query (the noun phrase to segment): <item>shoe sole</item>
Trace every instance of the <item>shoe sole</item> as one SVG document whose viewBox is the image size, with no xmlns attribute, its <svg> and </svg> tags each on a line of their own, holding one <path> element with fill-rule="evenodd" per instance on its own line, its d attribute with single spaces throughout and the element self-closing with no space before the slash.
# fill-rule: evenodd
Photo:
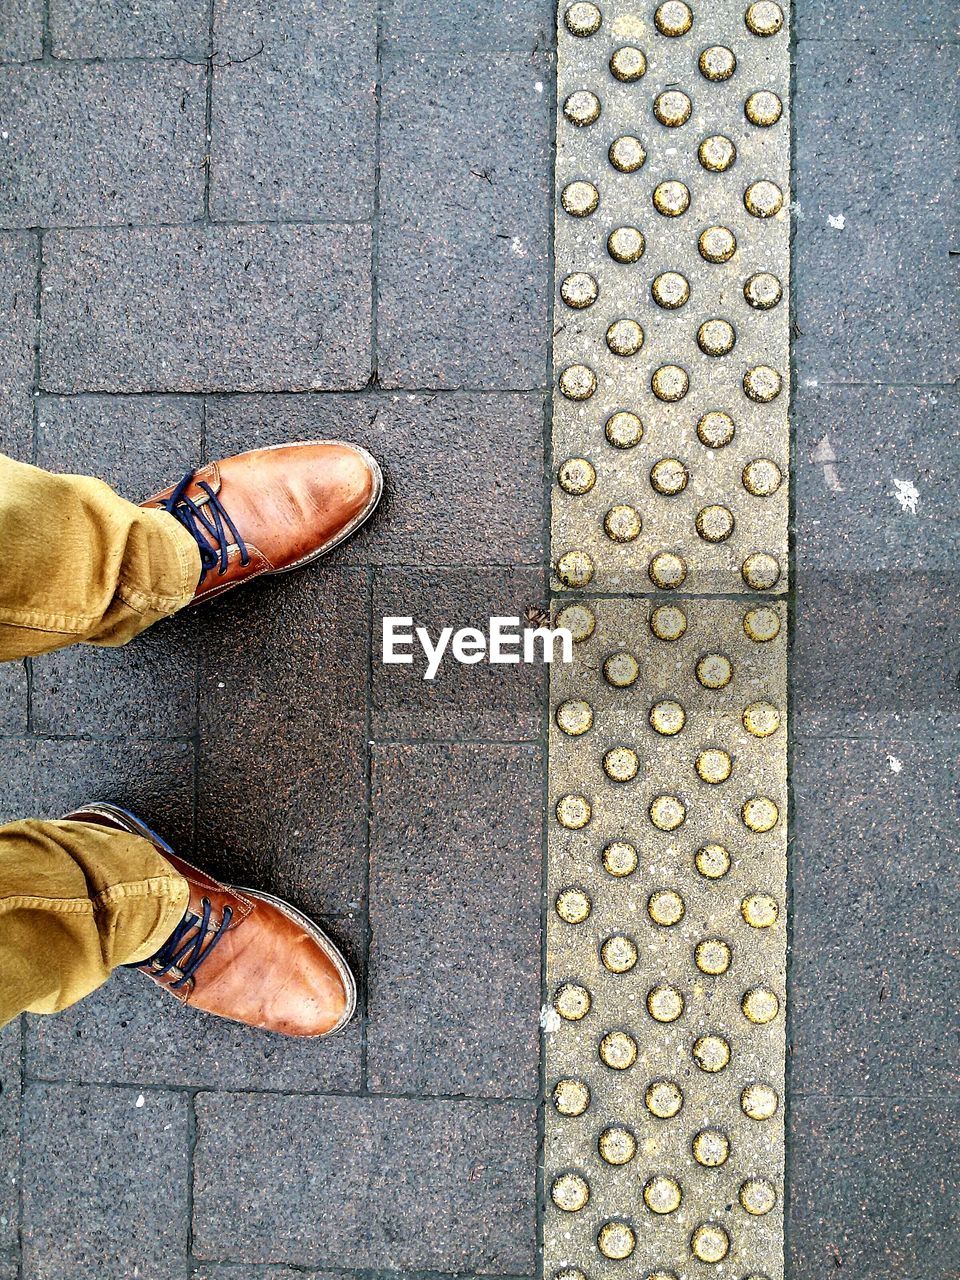
<svg viewBox="0 0 960 1280">
<path fill-rule="evenodd" d="M 345 958 L 329 937 L 308 917 L 290 904 L 266 892 L 234 885 L 224 885 L 229 889 L 267 902 L 279 909 L 285 916 L 308 932 L 334 966 L 343 983 L 346 994 L 346 1007 L 343 1015 L 332 1028 L 315 1036 L 302 1036 L 297 1039 L 328 1038 L 346 1026 L 355 1014 L 357 1003 L 357 988 L 354 976 Z M 118 822 L 133 834 L 146 838 L 164 851 L 177 858 L 199 874 L 208 875 L 182 857 L 162 838 L 132 812 L 108 802 L 97 804 L 87 804 L 73 810 L 71 814 L 84 813 L 103 816 Z"/>
</svg>

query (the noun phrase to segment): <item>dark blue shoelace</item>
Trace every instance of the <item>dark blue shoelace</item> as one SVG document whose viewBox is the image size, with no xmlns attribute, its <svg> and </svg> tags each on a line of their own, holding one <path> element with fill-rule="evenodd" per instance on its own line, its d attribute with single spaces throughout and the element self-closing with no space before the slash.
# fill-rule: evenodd
<svg viewBox="0 0 960 1280">
<path fill-rule="evenodd" d="M 198 485 L 209 501 L 202 505 L 186 495 L 186 490 L 194 480 L 195 472 L 188 472 L 161 506 L 187 529 L 196 541 L 200 552 L 202 568 L 201 580 L 206 573 L 215 568 L 221 576 L 226 573 L 229 561 L 230 535 L 240 551 L 241 563 L 245 566 L 249 563 L 250 557 L 243 539 L 218 497 L 207 482 L 199 480 Z"/>
<path fill-rule="evenodd" d="M 177 970 L 180 976 L 169 985 L 174 988 L 182 986 L 192 978 L 200 966 L 209 956 L 225 934 L 233 917 L 233 910 L 229 907 L 224 908 L 222 920 L 217 926 L 211 923 L 211 904 L 208 899 L 202 898 L 202 917 L 188 912 L 161 949 L 140 967 L 150 967 L 152 977 L 162 977 L 172 970 Z M 194 929 L 198 930 L 193 937 L 187 937 Z"/>
</svg>

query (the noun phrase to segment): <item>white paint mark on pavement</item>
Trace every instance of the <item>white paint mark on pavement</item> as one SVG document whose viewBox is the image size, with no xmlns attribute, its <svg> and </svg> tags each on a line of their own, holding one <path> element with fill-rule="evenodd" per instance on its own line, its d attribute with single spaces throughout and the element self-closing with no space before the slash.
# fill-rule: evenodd
<svg viewBox="0 0 960 1280">
<path fill-rule="evenodd" d="M 887 762 L 890 769 L 893 773 L 898 774 L 900 773 L 903 767 L 901 760 L 892 754 L 887 756 Z"/>
<path fill-rule="evenodd" d="M 555 1009 L 545 1004 L 541 1009 L 540 1014 L 540 1025 L 543 1032 L 547 1035 L 551 1034 L 560 1028 L 561 1022 L 560 1016 Z"/>
<path fill-rule="evenodd" d="M 823 467 L 824 480 L 827 488 L 831 491 L 837 493 L 844 492 L 836 467 L 837 457 L 827 434 L 818 443 L 813 454 L 813 461 Z"/>
<path fill-rule="evenodd" d="M 900 504 L 902 509 L 913 515 L 917 515 L 917 506 L 920 494 L 915 485 L 910 480 L 902 480 L 894 478 L 895 491 L 894 495 Z"/>
<path fill-rule="evenodd" d="M 828 223 L 833 229 L 843 230 L 845 226 L 845 216 L 841 214 L 836 215 L 828 215 Z"/>
</svg>

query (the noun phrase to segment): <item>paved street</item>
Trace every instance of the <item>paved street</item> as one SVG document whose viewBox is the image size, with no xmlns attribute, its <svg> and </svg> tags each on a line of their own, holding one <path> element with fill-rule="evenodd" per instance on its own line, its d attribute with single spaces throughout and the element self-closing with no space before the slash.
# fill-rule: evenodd
<svg viewBox="0 0 960 1280">
<path fill-rule="evenodd" d="M 0 450 L 49 468 L 98 474 L 137 500 L 205 459 L 289 439 L 341 436 L 365 445 L 383 462 L 388 488 L 377 518 L 322 564 L 164 623 L 124 651 L 72 650 L 0 670 L 0 818 L 54 816 L 92 797 L 133 807 L 179 849 L 226 878 L 282 894 L 321 919 L 360 975 L 361 1013 L 344 1033 L 321 1045 L 281 1040 L 183 1010 L 133 972 L 55 1019 L 26 1018 L 0 1035 L 0 1280 L 389 1280 L 478 1276 L 530 1280 L 537 1274 L 541 917 L 547 691 L 540 667 L 447 667 L 429 684 L 422 669 L 379 665 L 380 617 L 408 613 L 432 630 L 546 606 L 555 12 L 539 0 L 0 0 Z M 960 1273 L 957 772 L 960 718 L 956 144 L 958 48 L 949 4 L 800 2 L 794 15 L 793 493 L 791 910 L 787 1237 L 790 1280 L 956 1280 Z"/>
</svg>

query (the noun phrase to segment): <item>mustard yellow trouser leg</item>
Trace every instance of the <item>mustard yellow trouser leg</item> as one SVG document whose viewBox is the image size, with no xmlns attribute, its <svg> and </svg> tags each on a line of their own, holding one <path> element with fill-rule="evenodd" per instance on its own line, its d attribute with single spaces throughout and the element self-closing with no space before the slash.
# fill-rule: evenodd
<svg viewBox="0 0 960 1280">
<path fill-rule="evenodd" d="M 141 508 L 119 496 L 104 482 L 84 476 L 56 475 L 0 455 L 0 661 L 37 655 L 77 642 L 119 647 L 155 622 L 186 606 L 196 590 L 201 568 L 199 551 L 193 537 L 166 512 Z"/>
<path fill-rule="evenodd" d="M 145 838 L 86 823 L 25 820 L 0 827 L 0 1027 L 22 1012 L 53 1013 L 81 999 L 105 982 L 114 967 L 144 960 L 156 952 L 182 919 L 189 900 L 189 885 Z"/>
<path fill-rule="evenodd" d="M 0 455 L 0 661 L 38 655 L 75 642 L 120 646 L 153 623 L 185 606 L 193 596 L 200 574 L 200 556 L 193 538 L 165 512 L 142 509 L 118 496 L 104 482 L 86 477 L 51 474 Z M 0 1027 L 22 1011 L 49 1013 L 66 1007 L 103 984 L 113 967 L 145 959 L 156 951 L 182 917 L 188 901 L 188 885 L 145 839 L 84 823 L 27 821 L 0 827 Z"/>
</svg>

